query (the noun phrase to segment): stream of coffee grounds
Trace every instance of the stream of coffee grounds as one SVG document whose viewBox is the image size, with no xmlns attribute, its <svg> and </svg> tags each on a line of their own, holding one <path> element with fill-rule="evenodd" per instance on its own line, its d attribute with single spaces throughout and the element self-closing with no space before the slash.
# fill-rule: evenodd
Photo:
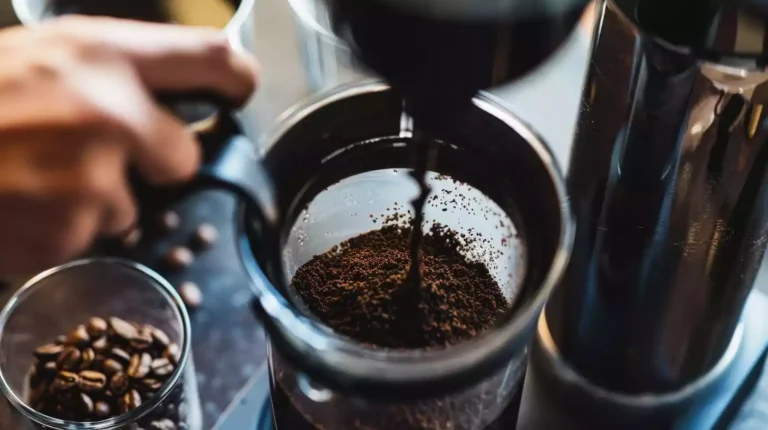
<svg viewBox="0 0 768 430">
<path fill-rule="evenodd" d="M 483 263 L 468 260 L 461 251 L 465 246 L 457 233 L 440 224 L 433 224 L 421 243 L 420 263 L 422 277 L 418 295 L 401 293 L 410 289 L 403 285 L 410 266 L 411 228 L 391 225 L 357 236 L 314 258 L 299 268 L 292 280 L 294 288 L 310 311 L 332 329 L 357 341 L 372 346 L 399 349 L 416 349 L 446 346 L 471 338 L 493 325 L 499 315 L 508 309 L 508 304 L 498 284 Z"/>
</svg>

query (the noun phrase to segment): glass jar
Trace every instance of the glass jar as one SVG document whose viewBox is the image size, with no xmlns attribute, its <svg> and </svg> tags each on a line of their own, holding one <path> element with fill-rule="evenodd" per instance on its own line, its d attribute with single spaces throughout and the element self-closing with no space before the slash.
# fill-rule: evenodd
<svg viewBox="0 0 768 430">
<path fill-rule="evenodd" d="M 341 86 L 312 98 L 290 111 L 270 139 L 263 163 L 270 172 L 284 222 L 280 253 L 264 245 L 264 231 L 249 207 L 243 210 L 240 252 L 258 298 L 256 308 L 268 333 L 272 404 L 277 430 L 332 429 L 430 429 L 477 430 L 509 428 L 514 419 L 501 423 L 498 418 L 517 407 L 509 404 L 519 391 L 529 343 L 545 298 L 560 278 L 570 255 L 572 228 L 563 181 L 551 153 L 535 133 L 485 93 L 476 97 L 473 108 L 457 127 L 429 138 L 437 151 L 437 161 L 428 178 L 433 193 L 425 208 L 425 220 L 439 222 L 460 234 L 482 236 L 481 242 L 462 248 L 469 261 L 483 262 L 501 289 L 508 306 L 488 330 L 451 346 L 408 350 L 371 347 L 333 331 L 308 310 L 290 281 L 301 264 L 352 237 L 382 227 L 394 212 L 407 215 L 399 221 L 411 222 L 410 203 L 417 189 L 408 172 L 412 167 L 412 122 L 403 112 L 402 100 L 383 83 L 367 82 Z"/>
<path fill-rule="evenodd" d="M 0 387 L 6 400 L 0 403 L 0 427 L 11 429 L 140 429 L 169 428 L 168 419 L 177 429 L 202 430 L 202 417 L 194 367 L 190 350 L 191 339 L 189 316 L 179 296 L 167 281 L 149 269 L 136 263 L 119 259 L 101 258 L 75 261 L 39 274 L 26 283 L 10 300 L 0 314 Z M 112 413 L 109 418 L 85 422 L 71 421 L 51 416 L 36 410 L 44 404 L 49 412 L 59 405 L 63 408 L 52 415 L 67 416 L 84 404 L 69 403 L 85 392 L 93 405 L 103 401 L 113 412 L 119 396 L 109 393 L 115 376 L 109 377 L 103 389 L 87 390 L 82 385 L 72 388 L 65 397 L 48 386 L 47 403 L 30 404 L 35 391 L 30 389 L 34 377 L 32 368 L 41 375 L 43 359 L 36 363 L 35 354 L 39 346 L 65 341 L 56 339 L 87 322 L 94 316 L 109 321 L 111 316 L 132 322 L 137 326 L 150 325 L 164 332 L 168 339 L 154 342 L 146 351 L 159 351 L 172 344 L 177 346 L 175 354 L 177 365 L 172 372 L 165 375 L 165 382 L 148 389 L 143 385 L 146 379 L 132 379 L 131 389 L 136 389 L 140 396 L 138 407 L 120 415 Z M 110 347 L 96 347 L 96 336 L 78 344 L 82 359 L 73 372 L 97 368 L 85 365 L 86 349 L 97 352 L 91 363 L 104 362 L 108 357 L 120 362 L 112 347 L 130 351 L 127 346 L 117 345 L 112 331 L 104 340 L 109 339 Z M 154 369 L 146 377 L 161 381 Z M 136 376 L 124 362 L 124 373 Z"/>
</svg>

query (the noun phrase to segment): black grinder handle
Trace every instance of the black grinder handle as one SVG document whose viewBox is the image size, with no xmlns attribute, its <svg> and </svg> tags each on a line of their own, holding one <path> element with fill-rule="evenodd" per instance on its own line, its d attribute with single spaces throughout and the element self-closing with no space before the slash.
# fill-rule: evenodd
<svg viewBox="0 0 768 430">
<path fill-rule="evenodd" d="M 196 132 L 202 151 L 201 167 L 195 177 L 187 183 L 161 187 L 150 185 L 137 174 L 135 169 L 131 169 L 130 178 L 131 187 L 139 206 L 139 227 L 146 227 L 156 221 L 159 212 L 176 204 L 195 193 L 207 189 L 223 189 L 234 193 L 241 202 L 249 206 L 249 213 L 253 214 L 262 225 L 262 229 L 268 231 L 277 231 L 279 227 L 278 207 L 272 183 L 266 170 L 261 162 L 261 155 L 257 146 L 244 135 L 232 112 L 231 103 L 215 94 L 205 92 L 161 94 L 156 97 L 161 104 L 170 108 L 176 115 L 190 123 L 190 111 L 197 121 L 201 112 L 209 112 L 211 125 Z"/>
</svg>

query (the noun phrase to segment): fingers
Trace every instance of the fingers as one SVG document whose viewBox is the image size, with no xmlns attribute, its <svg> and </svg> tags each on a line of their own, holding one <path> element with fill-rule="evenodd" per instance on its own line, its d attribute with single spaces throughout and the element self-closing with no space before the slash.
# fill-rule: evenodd
<svg viewBox="0 0 768 430">
<path fill-rule="evenodd" d="M 141 175 L 149 184 L 171 184 L 184 182 L 192 178 L 197 172 L 201 157 L 201 150 L 198 142 L 192 131 L 179 121 L 177 117 L 165 109 L 161 108 L 145 95 L 143 100 L 135 105 L 139 109 L 143 109 L 146 113 L 143 119 L 134 124 L 130 124 L 134 139 L 132 147 L 132 158 L 136 167 Z"/>
<path fill-rule="evenodd" d="M 244 104 L 258 87 L 260 70 L 254 57 L 233 50 L 221 30 L 196 27 L 188 27 L 101 18 L 68 18 L 60 23 L 67 31 L 76 33 L 87 40 L 95 40 L 112 50 L 117 50 L 126 56 L 133 65 L 146 86 L 153 90 L 170 91 L 211 90 L 221 94 L 239 105 Z"/>
<path fill-rule="evenodd" d="M 57 202 L 24 199 L 12 201 L 3 198 L 0 204 L 4 211 L 0 218 L 2 225 L 0 232 L 4 238 L 4 245 L 0 247 L 0 273 L 7 275 L 25 275 L 49 268 L 76 257 L 86 251 L 99 230 L 101 220 L 99 211 L 83 206 L 72 206 Z M 56 217 L 51 217 L 50 213 L 56 213 Z M 30 228 L 33 224 L 36 228 Z"/>
</svg>

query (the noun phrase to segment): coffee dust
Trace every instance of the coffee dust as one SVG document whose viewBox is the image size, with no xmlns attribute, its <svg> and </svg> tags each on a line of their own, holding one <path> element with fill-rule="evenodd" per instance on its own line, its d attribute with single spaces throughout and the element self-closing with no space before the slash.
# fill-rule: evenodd
<svg viewBox="0 0 768 430">
<path fill-rule="evenodd" d="M 410 245 L 411 227 L 390 224 L 346 241 L 329 251 L 314 258 L 298 269 L 292 281 L 295 289 L 309 310 L 332 329 L 357 341 L 371 346 L 398 349 L 430 348 L 451 345 L 473 337 L 492 326 L 498 317 L 508 309 L 508 304 L 498 284 L 482 262 L 470 261 L 465 257 L 466 242 L 455 231 L 436 223 L 423 238 L 420 260 L 422 283 L 417 289 L 403 284 L 410 266 Z"/>
</svg>

